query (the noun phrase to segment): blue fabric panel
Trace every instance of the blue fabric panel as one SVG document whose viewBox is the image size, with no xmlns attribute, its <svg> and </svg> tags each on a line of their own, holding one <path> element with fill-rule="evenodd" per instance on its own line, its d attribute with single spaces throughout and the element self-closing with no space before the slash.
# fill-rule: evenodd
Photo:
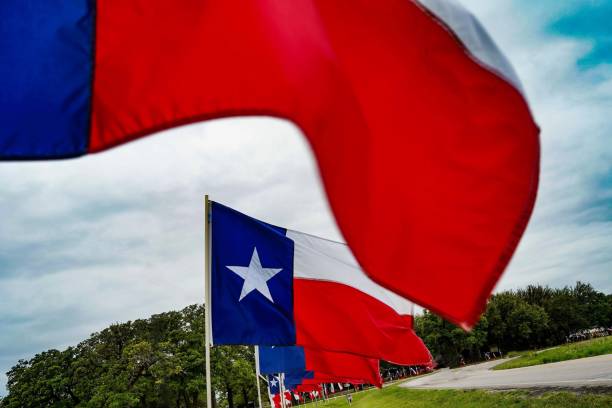
<svg viewBox="0 0 612 408">
<path fill-rule="evenodd" d="M 282 376 L 280 374 L 276 375 L 267 375 L 269 392 L 272 395 L 280 393 L 280 389 L 281 379 L 282 377 L 282 384 L 284 389 L 293 392 L 298 385 L 302 384 L 304 379 L 310 379 L 314 378 L 314 371 L 304 371 L 300 373 L 296 373 L 286 374 Z"/>
<path fill-rule="evenodd" d="M 314 378 L 314 371 L 304 371 L 300 373 L 290 373 L 285 375 L 284 380 L 284 385 L 286 389 L 293 391 L 297 385 L 302 384 L 304 379 L 310 379 Z"/>
<path fill-rule="evenodd" d="M 93 47 L 95 4 L 94 0 L 0 0 L 0 159 L 37 159 L 71 157 L 86 153 L 88 142 L 93 60 Z"/>
<path fill-rule="evenodd" d="M 294 244 L 292 240 L 286 237 L 286 230 L 257 220 L 213 201 L 211 222 L 212 228 L 211 291 L 212 335 L 214 344 L 289 345 L 295 345 L 295 327 L 293 309 L 293 262 Z M 257 291 L 248 283 L 258 276 L 264 276 L 263 272 L 251 268 L 256 254 L 262 268 L 276 271 L 272 276 L 268 276 Z M 234 270 L 238 268 L 242 268 L 243 278 Z M 246 270 L 253 275 L 248 279 Z"/>
<path fill-rule="evenodd" d="M 260 372 L 263 374 L 288 373 L 303 373 L 306 369 L 305 353 L 303 347 L 299 346 L 273 347 L 259 346 L 259 360 Z"/>
<path fill-rule="evenodd" d="M 279 394 L 280 392 L 280 383 L 281 379 L 280 375 L 268 375 L 268 383 L 269 393 L 274 395 L 275 394 Z"/>
</svg>

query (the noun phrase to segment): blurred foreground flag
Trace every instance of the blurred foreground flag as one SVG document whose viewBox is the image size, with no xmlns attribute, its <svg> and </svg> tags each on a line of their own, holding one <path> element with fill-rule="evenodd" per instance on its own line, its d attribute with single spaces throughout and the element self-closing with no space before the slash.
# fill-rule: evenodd
<svg viewBox="0 0 612 408">
<path fill-rule="evenodd" d="M 213 118 L 244 115 L 266 115 L 292 120 L 303 132 L 316 157 L 328 197 L 339 225 L 354 254 L 374 281 L 465 327 L 473 325 L 515 249 L 532 212 L 538 184 L 539 164 L 538 132 L 516 73 L 477 20 L 454 0 L 275 0 L 0 0 L 0 159 L 49 159 L 73 157 L 104 150 L 163 129 Z"/>
<path fill-rule="evenodd" d="M 311 380 L 321 383 L 340 382 L 362 384 L 371 384 L 378 387 L 382 387 L 382 380 L 379 369 L 379 360 L 350 354 L 316 350 L 299 346 L 277 347 L 259 346 L 259 367 L 262 374 L 282 373 L 289 374 L 302 374 L 297 381 L 293 381 L 290 375 L 285 384 L 296 385 L 306 383 Z"/>
<path fill-rule="evenodd" d="M 377 284 L 367 277 L 344 244 L 277 227 L 252 218 L 212 201 L 211 229 L 212 235 L 211 285 L 212 340 L 214 344 L 297 345 L 315 349 L 351 353 L 389 361 L 398 364 L 428 365 L 431 361 L 430 353 L 413 331 L 412 304 Z"/>
</svg>

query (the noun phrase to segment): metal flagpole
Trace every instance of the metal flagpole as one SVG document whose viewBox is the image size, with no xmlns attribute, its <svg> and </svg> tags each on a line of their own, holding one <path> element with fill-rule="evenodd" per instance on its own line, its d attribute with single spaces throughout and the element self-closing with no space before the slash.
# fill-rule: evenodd
<svg viewBox="0 0 612 408">
<path fill-rule="evenodd" d="M 211 205 L 207 195 L 205 195 L 205 348 L 206 370 L 206 378 L 207 408 L 212 408 L 211 366 L 210 357 L 211 333 L 212 328 L 210 307 L 211 303 L 211 292 L 210 288 L 211 276 L 211 220 Z"/>
<path fill-rule="evenodd" d="M 260 385 L 259 377 L 260 377 L 259 353 L 259 346 L 255 344 L 254 348 L 255 352 L 255 358 L 256 376 L 257 388 L 258 396 L 259 408 L 262 408 L 262 403 Z"/>
<path fill-rule="evenodd" d="M 281 405 L 281 408 L 286 408 L 286 405 L 284 399 L 284 373 L 279 373 L 279 393 Z"/>
</svg>

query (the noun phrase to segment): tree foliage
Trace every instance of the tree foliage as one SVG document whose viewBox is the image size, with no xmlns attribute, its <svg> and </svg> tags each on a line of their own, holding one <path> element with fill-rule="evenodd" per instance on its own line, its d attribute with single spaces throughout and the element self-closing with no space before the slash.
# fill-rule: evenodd
<svg viewBox="0 0 612 408">
<path fill-rule="evenodd" d="M 75 346 L 62 351 L 49 350 L 36 355 L 31 360 L 20 360 L 8 373 L 8 395 L 0 401 L 0 408 L 58 407 L 117 408 L 131 407 L 156 408 L 166 407 L 195 408 L 205 407 L 204 306 L 192 305 L 179 312 L 174 311 L 155 315 L 147 319 L 112 325 Z M 555 289 L 539 286 L 529 286 L 522 290 L 499 293 L 491 297 L 485 312 L 474 329 L 466 332 L 429 312 L 415 318 L 415 329 L 440 364 L 451 366 L 482 359 L 484 353 L 496 347 L 506 351 L 552 346 L 564 342 L 569 333 L 596 326 L 612 327 L 612 296 L 597 291 L 587 284 L 579 282 L 573 287 Z M 212 385 L 218 408 L 240 408 L 257 399 L 253 348 L 240 346 L 218 346 L 211 349 Z"/>
<path fill-rule="evenodd" d="M 9 393 L 1 403 L 1 408 L 58 407 L 119 408 L 136 407 L 159 408 L 163 407 L 192 408 L 205 406 L 204 310 L 202 306 L 192 305 L 179 312 L 169 312 L 155 315 L 148 319 L 113 325 L 77 345 L 63 351 L 51 350 L 36 355 L 30 360 L 19 361 L 7 374 Z M 256 398 L 253 349 L 245 347 L 213 347 L 211 356 L 213 389 L 220 407 L 240 407 Z"/>
<path fill-rule="evenodd" d="M 455 366 L 459 364 L 462 357 L 470 357 L 473 359 L 478 359 L 480 350 L 486 344 L 488 322 L 484 316 L 472 331 L 467 332 L 432 313 L 425 311 L 423 315 L 416 318 L 415 323 L 415 329 L 428 347 L 433 356 L 438 363 L 444 365 Z"/>
<path fill-rule="evenodd" d="M 465 332 L 435 315 L 426 311 L 422 316 L 417 316 L 415 320 L 415 328 L 418 334 L 424 341 L 438 362 L 443 365 L 456 366 L 461 360 L 470 361 L 480 360 L 485 352 L 498 348 L 505 351 L 530 349 L 556 345 L 564 343 L 568 335 L 582 329 L 612 326 L 612 296 L 597 291 L 589 284 L 577 282 L 575 286 L 558 289 L 553 289 L 546 286 L 531 285 L 524 289 L 502 292 L 492 296 L 479 322 L 471 332 Z"/>
</svg>

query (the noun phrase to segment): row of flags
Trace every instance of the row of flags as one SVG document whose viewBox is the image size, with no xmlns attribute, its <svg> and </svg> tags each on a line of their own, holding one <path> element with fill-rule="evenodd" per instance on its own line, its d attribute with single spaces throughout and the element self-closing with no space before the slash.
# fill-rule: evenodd
<svg viewBox="0 0 612 408">
<path fill-rule="evenodd" d="M 278 408 L 285 406 L 289 406 L 293 405 L 293 401 L 297 402 L 305 402 L 304 394 L 307 394 L 311 400 L 316 400 L 320 398 L 325 397 L 328 391 L 326 384 L 304 384 L 306 383 L 297 384 L 293 383 L 292 377 L 282 373 L 277 375 L 268 375 L 268 393 L 271 407 Z M 333 383 L 329 383 L 330 389 L 334 389 Z M 342 384 L 337 382 L 339 389 L 342 389 Z"/>
<path fill-rule="evenodd" d="M 379 370 L 379 360 L 350 354 L 310 349 L 299 346 L 273 347 L 260 346 L 259 351 L 259 369 L 261 374 L 268 374 L 283 373 L 293 375 L 292 379 L 307 380 L 315 380 L 314 383 L 337 382 L 360 384 L 371 384 L 378 387 L 382 387 L 382 380 Z M 290 384 L 298 385 L 310 381 L 289 381 Z"/>
<path fill-rule="evenodd" d="M 308 393 L 311 399 L 325 396 L 329 393 L 335 393 L 335 382 L 339 390 L 343 390 L 342 383 L 355 384 L 373 384 L 379 387 L 383 386 L 379 371 L 378 361 L 373 359 L 365 359 L 352 355 L 320 351 L 308 350 L 298 346 L 291 346 L 287 347 L 259 347 L 259 373 L 267 374 L 268 390 L 271 406 L 276 407 L 282 406 L 283 402 L 287 405 L 291 405 L 292 397 L 297 401 L 303 401 L 302 393 Z"/>
<path fill-rule="evenodd" d="M 207 284 L 210 290 L 207 305 L 211 343 L 215 345 L 257 345 L 259 374 L 273 376 L 268 379 L 270 392 L 280 405 L 286 392 L 289 400 L 293 391 L 316 392 L 320 384 L 332 383 L 370 384 L 382 387 L 379 363 L 381 359 L 398 364 L 432 366 L 432 356 L 413 329 L 413 304 L 371 280 L 359 265 L 346 244 L 279 227 L 251 217 L 217 202 L 210 202 L 207 228 L 210 228 L 210 273 Z"/>
</svg>

